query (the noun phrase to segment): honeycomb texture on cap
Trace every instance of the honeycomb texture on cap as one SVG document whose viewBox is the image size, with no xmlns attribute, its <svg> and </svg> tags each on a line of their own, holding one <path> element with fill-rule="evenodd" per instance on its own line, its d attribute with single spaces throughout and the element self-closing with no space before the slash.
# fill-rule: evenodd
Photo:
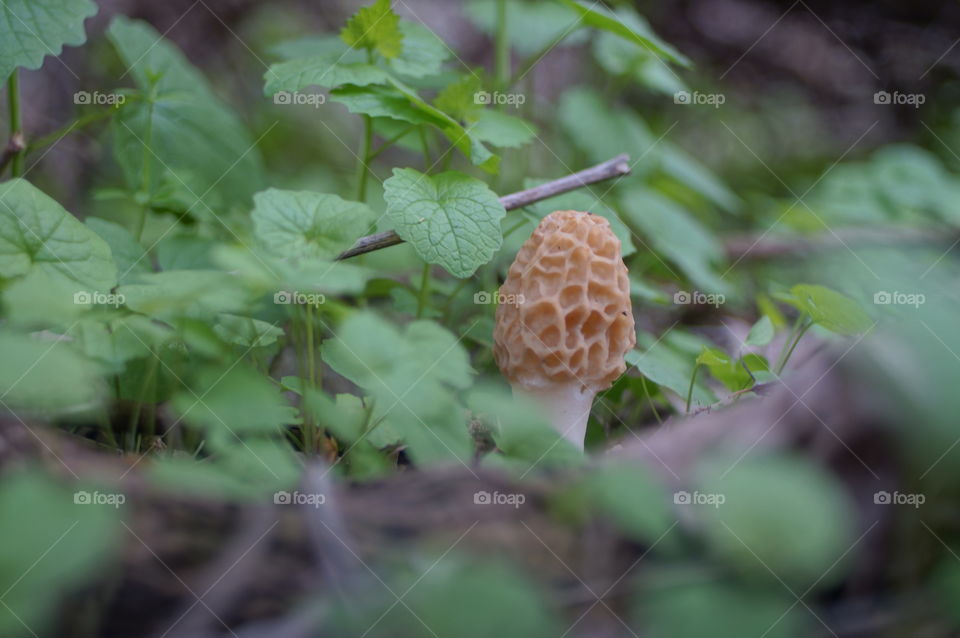
<svg viewBox="0 0 960 638">
<path fill-rule="evenodd" d="M 534 389 L 557 384 L 577 384 L 595 391 L 607 388 L 625 371 L 624 354 L 634 347 L 636 339 L 631 305 L 628 272 L 621 258 L 621 244 L 604 217 L 583 212 L 568 210 L 554 212 L 545 217 L 519 251 L 500 290 L 494 334 L 494 355 L 499 368 L 510 381 L 526 389 Z"/>
</svg>

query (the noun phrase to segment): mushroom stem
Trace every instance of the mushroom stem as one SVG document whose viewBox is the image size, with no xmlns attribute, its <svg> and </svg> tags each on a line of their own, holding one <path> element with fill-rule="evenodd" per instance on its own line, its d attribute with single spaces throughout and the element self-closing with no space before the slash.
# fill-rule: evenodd
<svg viewBox="0 0 960 638">
<path fill-rule="evenodd" d="M 581 389 L 580 385 L 559 384 L 531 389 L 513 386 L 514 397 L 528 399 L 540 408 L 557 431 L 580 450 L 584 450 L 584 438 L 595 392 Z"/>
</svg>

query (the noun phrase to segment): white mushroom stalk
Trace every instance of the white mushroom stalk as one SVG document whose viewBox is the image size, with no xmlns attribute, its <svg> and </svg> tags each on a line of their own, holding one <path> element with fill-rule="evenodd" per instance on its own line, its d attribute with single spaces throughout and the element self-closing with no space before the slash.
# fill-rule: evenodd
<svg viewBox="0 0 960 638">
<path fill-rule="evenodd" d="M 500 291 L 494 335 L 494 355 L 499 367 L 514 389 L 515 395 L 529 397 L 539 404 L 557 431 L 581 450 L 593 399 L 598 392 L 607 388 L 627 369 L 623 357 L 636 343 L 630 298 L 628 273 L 621 257 L 621 245 L 605 218 L 579 211 L 557 211 L 545 217 L 521 248 Z"/>
</svg>

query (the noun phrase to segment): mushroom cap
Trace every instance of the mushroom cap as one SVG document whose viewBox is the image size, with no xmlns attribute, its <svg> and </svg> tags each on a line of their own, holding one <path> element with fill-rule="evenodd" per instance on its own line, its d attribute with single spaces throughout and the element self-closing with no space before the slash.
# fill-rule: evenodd
<svg viewBox="0 0 960 638">
<path fill-rule="evenodd" d="M 566 210 L 554 212 L 545 217 L 519 251 L 499 292 L 494 335 L 494 357 L 504 376 L 513 384 L 529 390 L 560 384 L 571 384 L 596 392 L 609 387 L 626 369 L 624 356 L 636 343 L 628 273 L 621 256 L 621 244 L 604 217 L 583 212 Z"/>
</svg>

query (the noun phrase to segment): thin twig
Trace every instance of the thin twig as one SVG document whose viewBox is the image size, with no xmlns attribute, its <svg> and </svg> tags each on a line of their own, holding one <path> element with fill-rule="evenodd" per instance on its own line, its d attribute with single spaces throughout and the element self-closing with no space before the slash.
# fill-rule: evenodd
<svg viewBox="0 0 960 638">
<path fill-rule="evenodd" d="M 605 162 L 584 170 L 535 187 L 501 197 L 500 202 L 507 211 L 513 210 L 592 184 L 624 176 L 630 174 L 629 155 L 623 154 Z M 378 250 L 402 243 L 405 241 L 392 230 L 360 238 L 355 246 L 339 255 L 337 259 L 341 260 Z"/>
</svg>

